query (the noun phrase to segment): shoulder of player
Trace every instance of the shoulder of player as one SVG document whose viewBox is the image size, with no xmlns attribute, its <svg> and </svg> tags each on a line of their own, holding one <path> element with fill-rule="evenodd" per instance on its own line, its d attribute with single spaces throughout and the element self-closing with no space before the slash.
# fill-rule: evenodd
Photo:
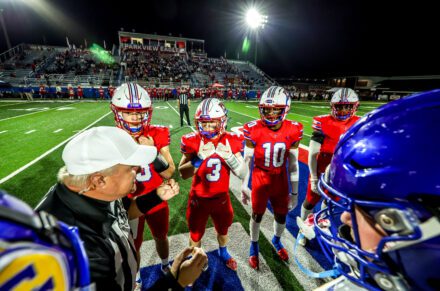
<svg viewBox="0 0 440 291">
<path fill-rule="evenodd" d="M 197 133 L 194 132 L 186 134 L 181 137 L 182 142 L 185 141 L 190 142 L 199 140 L 198 139 L 199 135 Z"/>
<path fill-rule="evenodd" d="M 288 125 L 289 128 L 296 128 L 300 130 L 302 130 L 303 126 L 303 124 L 297 121 L 291 120 L 286 119 L 284 122 Z"/>
<path fill-rule="evenodd" d="M 257 128 L 259 128 L 261 125 L 261 120 L 255 120 L 248 122 L 243 125 L 243 129 L 244 133 L 249 133 Z"/>
<path fill-rule="evenodd" d="M 331 119 L 331 115 L 329 114 L 325 114 L 327 115 L 321 115 L 315 116 L 313 117 L 313 121 L 317 121 L 321 122 L 325 121 L 329 119 Z"/>
<path fill-rule="evenodd" d="M 165 126 L 161 125 L 150 125 L 149 128 L 148 133 L 151 134 L 159 134 L 164 133 L 169 134 L 169 128 Z"/>
</svg>

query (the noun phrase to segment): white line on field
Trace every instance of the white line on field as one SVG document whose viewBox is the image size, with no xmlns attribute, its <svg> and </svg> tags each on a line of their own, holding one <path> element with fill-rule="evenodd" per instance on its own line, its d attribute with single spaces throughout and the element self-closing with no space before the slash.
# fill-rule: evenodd
<svg viewBox="0 0 440 291">
<path fill-rule="evenodd" d="M 66 106 L 67 105 L 63 105 L 59 106 L 51 108 L 38 111 L 26 114 L 19 115 L 15 116 L 2 119 L 0 119 L 0 123 L 2 121 L 13 119 L 16 118 L 30 115 L 39 113 L 55 109 Z"/>
<path fill-rule="evenodd" d="M 4 130 L 0 132 L 0 134 L 7 132 L 9 130 Z"/>
<path fill-rule="evenodd" d="M 37 130 L 32 130 L 25 132 L 25 134 L 29 134 L 34 132 Z"/>
<path fill-rule="evenodd" d="M 243 113 L 228 109 L 228 111 L 234 112 L 234 113 L 245 116 L 249 117 L 253 119 L 255 119 L 258 117 L 254 117 Z M 304 133 L 302 134 L 309 137 L 311 137 L 311 135 Z"/>
<path fill-rule="evenodd" d="M 167 103 L 170 107 L 171 108 L 173 109 L 178 116 L 180 116 L 180 115 L 174 107 L 167 101 Z M 191 131 L 196 132 L 196 130 L 192 127 L 194 126 L 188 126 L 193 130 Z M 185 120 L 184 120 L 187 125 L 188 125 L 187 121 Z"/>
<path fill-rule="evenodd" d="M 4 104 L 0 105 L 0 107 L 9 106 L 16 105 L 17 104 L 21 104 L 19 103 L 12 103 L 10 104 Z"/>
<path fill-rule="evenodd" d="M 173 128 L 173 127 L 170 123 L 169 128 Z"/>
<path fill-rule="evenodd" d="M 242 125 L 242 123 L 238 122 L 236 122 L 237 124 Z"/>
<path fill-rule="evenodd" d="M 54 131 L 53 132 L 53 133 L 57 133 L 63 130 L 64 129 L 58 129 Z"/>
<path fill-rule="evenodd" d="M 15 176 L 28 168 L 37 162 L 53 152 L 57 149 L 62 146 L 69 141 L 79 134 L 80 133 L 77 133 L 57 145 L 44 153 L 32 161 L 16 170 L 0 180 L 0 184 L 1 184 L 7 181 Z M 112 112 L 110 111 L 87 126 L 80 131 L 81 132 L 89 128 L 100 121 Z"/>
</svg>

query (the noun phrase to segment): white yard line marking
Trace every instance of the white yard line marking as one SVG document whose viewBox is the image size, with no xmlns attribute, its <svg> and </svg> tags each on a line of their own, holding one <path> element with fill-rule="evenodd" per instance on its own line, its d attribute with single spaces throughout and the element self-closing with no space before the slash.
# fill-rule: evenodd
<svg viewBox="0 0 440 291">
<path fill-rule="evenodd" d="M 177 111 L 167 100 L 167 104 L 174 110 L 176 114 L 180 117 L 179 111 L 178 113 Z M 197 132 L 196 131 L 193 126 L 189 126 L 193 132 Z M 187 121 L 184 119 L 185 123 L 188 125 Z"/>
<path fill-rule="evenodd" d="M 15 104 L 20 104 L 20 101 L 19 103 L 4 104 L 0 105 L 0 107 L 8 106 L 17 105 Z M 23 103 L 22 103 L 21 104 L 25 104 Z"/>
<path fill-rule="evenodd" d="M 9 130 L 4 130 L 0 132 L 0 134 L 7 132 Z"/>
<path fill-rule="evenodd" d="M 169 128 L 173 128 L 173 127 L 170 123 Z"/>
<path fill-rule="evenodd" d="M 242 125 L 242 123 L 238 122 L 236 122 L 237 124 Z"/>
<path fill-rule="evenodd" d="M 240 115 L 249 117 L 253 119 L 254 120 L 259 118 L 257 117 L 256 117 L 249 115 L 239 112 L 232 110 L 227 109 L 229 110 L 227 111 L 233 112 Z M 304 133 L 302 134 L 309 137 L 311 137 L 311 135 Z"/>
<path fill-rule="evenodd" d="M 53 133 L 57 133 L 63 130 L 64 129 L 58 129 L 54 131 L 53 132 Z"/>
<path fill-rule="evenodd" d="M 250 237 L 240 223 L 236 222 L 229 227 L 228 232 L 230 239 L 228 245 L 228 250 L 231 255 L 238 263 L 237 273 L 244 290 L 283 290 L 263 257 L 260 255 L 260 268 L 258 272 L 252 269 L 248 263 L 248 255 L 250 244 Z M 159 264 L 160 260 L 157 254 L 154 240 L 144 241 L 141 247 L 141 258 L 140 267 L 142 268 L 154 265 Z M 181 250 L 188 246 L 189 233 L 184 233 L 175 235 L 169 237 L 170 245 L 170 258 L 176 257 Z M 205 252 L 217 251 L 218 247 L 217 235 L 214 228 L 212 227 L 207 229 L 202 239 L 203 248 Z"/>
<path fill-rule="evenodd" d="M 293 260 L 293 247 L 296 241 L 290 232 L 286 230 L 283 234 L 281 240 L 289 254 L 289 263 L 288 265 L 289 269 L 294 275 L 298 281 L 304 288 L 304 290 L 313 290 L 322 285 L 325 281 L 318 279 L 314 279 L 304 274 Z M 301 264 L 308 269 L 317 272 L 323 271 L 323 268 L 319 264 L 304 247 L 298 247 L 297 252 L 297 257 Z M 273 215 L 270 211 L 266 211 L 260 226 L 260 231 L 270 243 L 273 235 Z M 233 174 L 231 174 L 230 183 L 230 190 L 239 201 L 241 201 L 241 180 Z M 251 216 L 252 209 L 250 205 L 242 205 L 245 209 L 247 213 Z M 261 259 L 264 256 L 260 256 Z"/>
<path fill-rule="evenodd" d="M 44 112 L 55 109 L 66 106 L 64 105 L 60 105 L 62 106 L 59 106 L 43 110 L 30 113 L 26 114 L 19 115 L 15 116 L 2 119 L 0 119 L 0 122 L 3 121 L 12 119 L 21 117 L 30 115 L 39 113 Z"/>
<path fill-rule="evenodd" d="M 7 181 L 15 176 L 28 168 L 45 157 L 53 152 L 57 149 L 62 146 L 69 141 L 79 134 L 80 133 L 77 133 L 57 145 L 44 153 L 32 161 L 16 170 L 0 180 L 0 184 L 1 184 Z M 112 112 L 110 111 L 87 126 L 80 131 L 81 132 L 91 127 L 103 119 Z"/>
<path fill-rule="evenodd" d="M 37 130 L 32 130 L 25 132 L 25 134 L 29 134 L 34 132 Z"/>
</svg>

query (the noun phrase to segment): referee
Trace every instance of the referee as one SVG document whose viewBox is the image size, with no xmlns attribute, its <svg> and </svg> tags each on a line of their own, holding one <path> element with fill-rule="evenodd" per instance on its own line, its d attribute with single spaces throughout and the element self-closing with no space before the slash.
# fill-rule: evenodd
<svg viewBox="0 0 440 291">
<path fill-rule="evenodd" d="M 191 124 L 189 118 L 189 112 L 190 102 L 189 98 L 188 91 L 187 89 L 182 88 L 180 92 L 178 100 L 177 100 L 180 113 L 180 118 L 181 128 L 183 125 L 183 114 L 185 113 L 188 125 L 191 126 Z"/>
</svg>

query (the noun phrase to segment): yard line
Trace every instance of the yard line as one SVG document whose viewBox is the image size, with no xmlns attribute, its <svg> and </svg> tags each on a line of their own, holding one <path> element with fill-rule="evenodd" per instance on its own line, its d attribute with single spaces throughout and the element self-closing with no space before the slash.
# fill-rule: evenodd
<svg viewBox="0 0 440 291">
<path fill-rule="evenodd" d="M 44 112 L 55 109 L 66 106 L 65 104 L 60 106 L 59 106 L 43 110 L 30 113 L 26 114 L 19 115 L 15 116 L 2 119 L 0 119 L 0 123 L 2 121 L 13 119 L 16 118 L 30 115 L 39 113 Z"/>
<path fill-rule="evenodd" d="M 0 105 L 0 107 L 9 106 L 18 104 L 22 103 L 20 104 L 24 104 L 25 103 L 18 102 L 18 103 L 4 104 Z"/>
<path fill-rule="evenodd" d="M 170 123 L 169 128 L 173 128 L 173 127 Z"/>
<path fill-rule="evenodd" d="M 0 134 L 7 132 L 9 130 L 4 130 L 0 132 Z"/>
<path fill-rule="evenodd" d="M 37 130 L 33 129 L 35 130 L 32 130 L 25 132 L 25 134 L 29 134 L 34 132 Z"/>
<path fill-rule="evenodd" d="M 174 107 L 167 101 L 167 103 L 175 112 L 179 117 L 180 115 Z M 196 132 L 196 130 L 192 127 L 194 126 L 188 126 L 193 130 L 191 131 Z M 187 121 L 185 120 L 184 120 L 187 125 L 188 125 Z"/>
<path fill-rule="evenodd" d="M 238 122 L 236 122 L 237 124 L 242 125 L 242 123 Z"/>
<path fill-rule="evenodd" d="M 58 129 L 53 132 L 53 133 L 57 133 L 63 130 L 64 129 Z"/>
<path fill-rule="evenodd" d="M 1 184 L 7 181 L 15 176 L 28 168 L 45 157 L 50 154 L 69 141 L 79 134 L 81 132 L 91 127 L 103 119 L 113 111 L 111 111 L 107 113 L 81 130 L 76 134 L 70 137 L 57 145 L 44 153 L 32 161 L 13 172 L 0 180 L 0 184 Z"/>
<path fill-rule="evenodd" d="M 258 117 L 255 117 L 242 113 L 232 110 L 227 109 L 229 110 L 227 111 L 233 112 L 240 115 L 246 116 L 251 118 L 255 119 Z M 309 137 L 311 137 L 311 135 L 304 133 L 302 134 Z"/>
</svg>

